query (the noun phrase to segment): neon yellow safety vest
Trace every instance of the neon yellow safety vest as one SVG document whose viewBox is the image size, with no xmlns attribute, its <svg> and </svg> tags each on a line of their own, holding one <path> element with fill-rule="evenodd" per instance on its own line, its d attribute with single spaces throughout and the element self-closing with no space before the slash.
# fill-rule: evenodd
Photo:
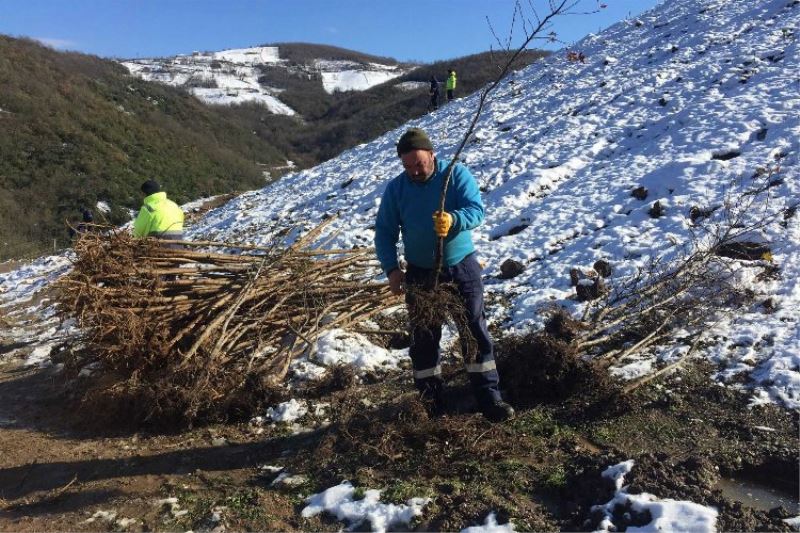
<svg viewBox="0 0 800 533">
<path fill-rule="evenodd" d="M 449 90 L 455 90 L 457 81 L 456 77 L 456 73 L 452 72 L 449 76 L 446 82 L 446 89 Z"/>
<path fill-rule="evenodd" d="M 183 236 L 183 230 L 184 214 L 177 204 L 168 199 L 165 192 L 157 192 L 144 198 L 142 207 L 134 223 L 133 231 L 134 237 L 144 237 L 151 236 L 166 239 L 181 240 Z"/>
</svg>

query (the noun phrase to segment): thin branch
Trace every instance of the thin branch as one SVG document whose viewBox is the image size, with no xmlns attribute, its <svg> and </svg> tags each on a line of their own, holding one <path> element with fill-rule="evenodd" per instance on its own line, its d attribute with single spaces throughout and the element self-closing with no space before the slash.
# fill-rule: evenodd
<svg viewBox="0 0 800 533">
<path fill-rule="evenodd" d="M 451 159 L 446 171 L 439 203 L 439 210 L 444 212 L 446 192 L 455 166 L 466 144 L 474 131 L 488 97 L 506 76 L 517 59 L 542 29 L 568 5 L 576 5 L 581 0 L 561 0 L 558 4 L 551 3 L 550 12 L 543 18 L 539 22 L 522 44 L 507 61 L 498 76 L 480 93 L 477 109 L 461 141 Z M 432 280 L 431 284 L 434 289 L 438 286 L 438 279 L 442 266 L 444 242 L 444 238 L 438 238 L 435 254 L 435 264 L 432 274 Z"/>
</svg>

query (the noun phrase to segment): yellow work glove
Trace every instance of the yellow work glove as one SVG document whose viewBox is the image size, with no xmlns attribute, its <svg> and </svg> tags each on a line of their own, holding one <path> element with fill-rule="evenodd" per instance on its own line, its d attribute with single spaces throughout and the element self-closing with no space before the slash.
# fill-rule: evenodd
<svg viewBox="0 0 800 533">
<path fill-rule="evenodd" d="M 435 211 L 433 214 L 433 219 L 434 229 L 437 236 L 443 238 L 447 236 L 453 223 L 453 216 L 446 212 L 440 211 Z"/>
</svg>

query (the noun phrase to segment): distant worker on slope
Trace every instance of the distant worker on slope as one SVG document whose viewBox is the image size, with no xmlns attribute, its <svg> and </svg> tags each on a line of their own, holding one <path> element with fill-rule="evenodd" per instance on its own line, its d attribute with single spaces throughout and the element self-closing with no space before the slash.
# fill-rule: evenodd
<svg viewBox="0 0 800 533">
<path fill-rule="evenodd" d="M 432 275 L 438 237 L 444 237 L 443 268 L 439 275 L 440 283 L 454 283 L 464 307 L 467 328 L 459 334 L 472 336 L 478 348 L 465 364 L 478 406 L 484 416 L 492 422 L 505 421 L 514 415 L 513 408 L 501 400 L 493 344 L 485 320 L 483 286 L 480 267 L 470 232 L 484 220 L 484 209 L 477 183 L 468 169 L 459 163 L 455 165 L 446 195 L 445 212 L 439 211 L 440 197 L 448 163 L 435 158 L 431 141 L 422 129 L 412 128 L 402 135 L 397 145 L 397 151 L 405 170 L 389 182 L 382 196 L 375 224 L 375 243 L 377 256 L 388 279 L 392 293 L 401 294 L 406 286 L 423 287 Z M 431 326 L 411 323 L 412 342 L 409 352 L 412 361 L 414 381 L 430 413 L 437 414 L 443 411 L 440 343 L 443 325 Z M 405 273 L 398 267 L 397 244 L 401 232 L 407 266 Z M 416 316 L 414 290 L 405 293 L 411 317 Z"/>
<path fill-rule="evenodd" d="M 168 240 L 183 240 L 183 233 L 184 213 L 178 205 L 167 198 L 166 193 L 161 191 L 159 183 L 153 180 L 147 180 L 141 185 L 141 190 L 145 195 L 142 207 L 134 223 L 133 236 L 142 238 L 147 236 Z"/>
<path fill-rule="evenodd" d="M 456 71 L 451 68 L 448 72 L 448 77 L 446 81 L 446 93 L 448 103 L 454 99 L 454 91 L 456 88 L 457 82 Z"/>
<path fill-rule="evenodd" d="M 82 221 L 74 228 L 70 227 L 68 231 L 71 239 L 76 237 L 80 234 L 89 231 L 90 227 L 93 223 L 94 219 L 92 211 L 87 208 L 82 208 Z"/>
<path fill-rule="evenodd" d="M 440 89 L 440 85 L 436 77 L 432 75 L 430 79 L 430 87 L 429 91 L 430 97 L 430 102 L 428 107 L 428 111 L 437 110 L 439 105 Z"/>
</svg>

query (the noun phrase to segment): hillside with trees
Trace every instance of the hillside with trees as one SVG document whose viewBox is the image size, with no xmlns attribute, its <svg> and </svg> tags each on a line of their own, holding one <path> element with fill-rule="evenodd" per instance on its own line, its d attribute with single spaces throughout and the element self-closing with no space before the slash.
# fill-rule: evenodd
<svg viewBox="0 0 800 533">
<path fill-rule="evenodd" d="M 229 112 L 237 116 L 237 120 L 251 120 L 252 129 L 289 155 L 291 159 L 304 168 L 327 160 L 347 149 L 374 138 L 428 112 L 428 83 L 431 76 L 436 76 L 441 85 L 442 102 L 444 106 L 444 83 L 449 68 L 455 69 L 459 75 L 456 97 L 463 97 L 479 89 L 496 76 L 499 66 L 506 63 L 511 54 L 504 52 L 487 52 L 420 66 L 397 78 L 364 91 L 352 91 L 327 94 L 319 84 L 304 83 L 296 77 L 283 86 L 287 90 L 278 97 L 305 117 L 301 123 L 294 117 L 270 114 L 266 109 L 248 104 L 229 108 Z M 546 51 L 527 51 L 519 56 L 513 68 L 520 69 L 547 55 Z M 408 86 L 408 82 L 416 82 L 419 86 L 410 89 L 401 87 Z M 270 78 L 270 83 L 274 83 L 275 78 Z"/>
<path fill-rule="evenodd" d="M 378 56 L 330 45 L 296 42 L 291 42 L 287 43 L 272 43 L 261 45 L 279 47 L 280 51 L 281 57 L 293 64 L 305 64 L 317 59 L 350 61 L 362 63 L 367 63 L 371 62 L 387 65 L 402 65 L 396 59 L 384 56 Z"/>
<path fill-rule="evenodd" d="M 111 208 L 100 220 L 114 224 L 125 223 L 140 205 L 139 183 L 151 178 L 159 180 L 172 198 L 180 203 L 210 195 L 257 188 L 284 172 L 288 159 L 301 168 L 314 166 L 427 112 L 429 76 L 435 75 L 443 82 L 450 67 L 459 71 L 458 97 L 468 95 L 491 79 L 505 54 L 481 54 L 420 66 L 397 78 L 363 91 L 325 92 L 320 81 L 299 66 L 316 60 L 397 63 L 393 60 L 328 46 L 293 43 L 279 45 L 291 68 L 259 66 L 263 82 L 282 90 L 280 100 L 298 111 L 299 117 L 271 113 L 267 107 L 253 103 L 230 106 L 207 105 L 188 93 L 188 88 L 141 80 L 117 62 L 85 54 L 58 52 L 30 40 L 0 36 L 0 194 L 0 260 L 32 256 L 70 244 L 65 221 L 75 222 L 83 208 L 93 209 L 101 201 Z M 531 51 L 520 58 L 518 69 L 529 64 L 546 53 Z"/>
<path fill-rule="evenodd" d="M 67 233 L 64 221 L 79 216 L 81 207 L 93 208 L 99 200 L 111 206 L 107 221 L 119 224 L 130 219 L 129 209 L 138 209 L 141 199 L 139 184 L 150 177 L 159 180 L 177 201 L 183 202 L 203 196 L 263 186 L 263 171 L 287 164 L 280 151 L 220 109 L 205 106 L 184 91 L 132 78 L 120 64 L 89 55 L 57 52 L 29 40 L 0 36 L 0 185 L 0 259 L 24 256 L 66 244 Z"/>
</svg>

